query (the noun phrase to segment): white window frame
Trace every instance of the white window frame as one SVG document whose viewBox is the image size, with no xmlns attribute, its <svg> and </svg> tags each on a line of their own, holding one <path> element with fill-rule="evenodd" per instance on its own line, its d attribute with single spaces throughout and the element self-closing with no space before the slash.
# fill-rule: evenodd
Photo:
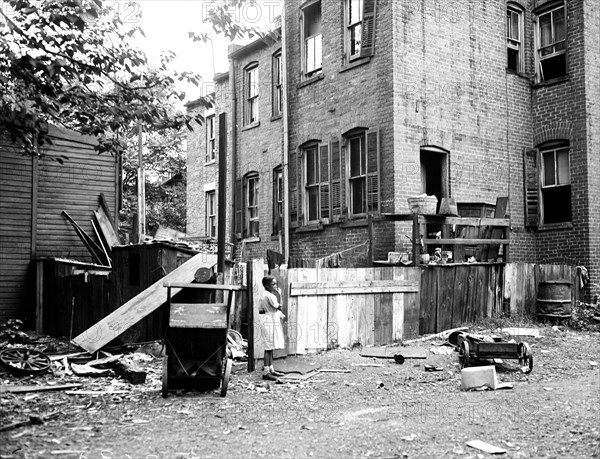
<svg viewBox="0 0 600 459">
<path fill-rule="evenodd" d="M 562 55 L 565 55 L 565 72 L 563 76 L 567 76 L 567 58 L 566 53 L 568 29 L 567 12 L 566 4 L 562 1 L 536 15 L 535 40 L 535 52 L 536 76 L 538 82 L 549 80 L 543 74 L 543 69 L 542 65 L 543 61 Z M 542 48 L 541 20 L 545 15 L 550 15 L 551 21 L 550 20 L 551 28 L 552 42 Z M 556 41 L 555 36 L 554 13 L 561 9 L 564 11 L 564 39 Z M 542 49 L 553 48 L 551 53 L 546 55 L 542 56 Z M 562 47 L 556 51 L 556 47 Z"/>
<path fill-rule="evenodd" d="M 259 175 L 256 173 L 251 173 L 245 177 L 246 183 L 246 193 L 245 202 L 246 206 L 245 210 L 246 214 L 246 234 L 248 238 L 255 237 L 259 237 L 260 226 L 259 223 Z"/>
<path fill-rule="evenodd" d="M 310 224 L 318 223 L 321 217 L 320 212 L 320 186 L 321 182 L 320 177 L 320 159 L 319 144 L 316 143 L 306 146 L 303 153 L 304 165 L 303 169 L 304 173 L 304 205 L 305 209 L 304 213 L 305 219 L 305 223 Z M 316 218 L 311 219 L 310 193 L 316 191 Z M 309 156 L 314 154 L 314 183 L 308 183 L 309 175 Z"/>
<path fill-rule="evenodd" d="M 277 225 L 277 219 L 279 219 L 282 227 L 284 225 L 283 206 L 283 197 L 284 193 L 283 189 L 284 185 L 283 180 L 283 170 L 282 166 L 279 166 L 274 169 L 273 192 L 273 235 L 278 234 L 275 230 Z"/>
<path fill-rule="evenodd" d="M 367 192 L 367 138 L 367 130 L 348 136 L 346 142 L 346 172 L 348 191 L 348 210 L 350 218 L 362 217 L 366 216 L 368 211 Z M 352 146 L 355 141 L 358 141 L 359 148 L 359 169 L 358 174 L 352 175 Z M 354 195 L 356 186 L 362 186 L 362 204 L 363 211 L 356 211 Z"/>
<path fill-rule="evenodd" d="M 361 38 L 356 49 L 352 53 L 353 43 L 353 32 L 358 31 L 362 38 L 364 4 L 364 0 L 345 0 L 344 10 L 345 22 L 345 49 L 348 62 L 361 57 Z M 358 15 L 353 18 L 351 13 L 355 7 L 358 11 Z"/>
<path fill-rule="evenodd" d="M 539 149 L 540 168 L 541 220 L 542 224 L 548 224 L 570 222 L 573 218 L 559 222 L 547 222 L 546 213 L 546 200 L 545 191 L 557 188 L 566 187 L 571 188 L 570 165 L 571 160 L 570 155 L 570 147 L 568 143 L 564 142 L 558 142 L 553 144 L 544 146 Z M 559 176 L 560 166 L 559 168 L 558 157 L 559 153 L 566 154 L 567 162 L 566 167 L 567 173 L 566 181 L 561 181 L 562 176 Z M 552 154 L 553 158 L 552 162 L 554 170 L 553 173 L 553 183 L 546 183 L 546 164 L 545 157 Z M 572 199 L 571 201 L 571 210 L 572 208 Z M 555 205 L 551 203 L 549 205 Z"/>
<path fill-rule="evenodd" d="M 254 63 L 245 68 L 244 75 L 244 101 L 245 115 L 244 117 L 245 125 L 250 125 L 259 122 L 259 67 L 257 63 Z"/>
<path fill-rule="evenodd" d="M 215 161 L 216 155 L 216 129 L 215 121 L 216 123 L 215 115 L 213 114 L 206 117 L 206 153 L 205 162 L 208 163 Z"/>
<path fill-rule="evenodd" d="M 272 116 L 280 116 L 283 111 L 283 67 L 282 54 L 281 50 L 273 54 L 273 63 L 272 67 L 273 71 L 273 82 L 272 80 L 273 87 L 272 112 Z"/>
<path fill-rule="evenodd" d="M 215 238 L 216 236 L 216 194 L 215 190 L 205 191 L 205 211 L 206 215 L 205 222 L 205 232 L 208 237 Z"/>
<path fill-rule="evenodd" d="M 507 69 L 508 67 L 508 56 L 509 50 L 514 50 L 517 54 L 517 68 L 513 70 L 519 73 L 524 72 L 524 12 L 522 8 L 516 4 L 510 3 L 507 6 L 507 22 L 506 26 L 507 36 Z M 514 36 L 514 32 L 513 24 L 511 20 L 515 15 L 517 18 L 517 28 L 516 32 L 518 35 L 517 39 Z"/>
<path fill-rule="evenodd" d="M 302 60 L 303 74 L 307 79 L 322 72 L 322 61 L 323 56 L 322 43 L 322 5 L 321 0 L 317 0 L 305 5 L 302 9 L 301 43 L 302 51 Z M 321 16 L 319 31 L 311 35 L 307 35 L 307 26 L 309 15 L 313 9 L 316 9 L 317 5 Z M 311 60 L 311 54 L 313 57 Z"/>
</svg>

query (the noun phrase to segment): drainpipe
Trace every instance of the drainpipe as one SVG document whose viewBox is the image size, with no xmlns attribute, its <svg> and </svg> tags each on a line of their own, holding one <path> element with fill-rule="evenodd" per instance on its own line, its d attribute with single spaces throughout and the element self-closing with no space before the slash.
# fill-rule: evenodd
<svg viewBox="0 0 600 459">
<path fill-rule="evenodd" d="M 285 2 L 282 9 L 282 23 L 281 27 L 282 33 L 282 59 L 283 63 L 282 68 L 282 80 L 283 89 L 282 93 L 283 111 L 283 147 L 282 156 L 283 178 L 284 198 L 283 202 L 284 206 L 283 212 L 284 216 L 283 220 L 284 236 L 284 258 L 286 262 L 289 258 L 290 233 L 289 226 L 290 222 L 289 213 L 289 197 L 288 152 L 289 148 L 288 129 L 288 107 L 287 90 L 288 86 L 287 81 L 287 66 L 286 31 L 286 21 L 285 17 L 286 7 Z"/>
<path fill-rule="evenodd" d="M 237 101 L 236 80 L 234 58 L 230 56 L 229 61 L 229 77 L 231 97 L 231 153 L 232 157 L 231 162 L 231 175 L 233 195 L 231 200 L 230 215 L 231 242 L 235 243 L 236 239 L 235 226 L 235 220 L 236 216 L 235 209 L 235 199 L 236 195 L 235 191 L 237 175 Z"/>
</svg>

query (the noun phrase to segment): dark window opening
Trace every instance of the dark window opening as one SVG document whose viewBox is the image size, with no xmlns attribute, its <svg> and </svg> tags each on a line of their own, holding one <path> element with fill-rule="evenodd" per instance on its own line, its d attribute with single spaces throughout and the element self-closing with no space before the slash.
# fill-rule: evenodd
<svg viewBox="0 0 600 459">
<path fill-rule="evenodd" d="M 540 64 L 542 74 L 542 78 L 544 81 L 564 76 L 566 75 L 566 58 L 565 53 L 554 57 L 543 60 Z"/>
<path fill-rule="evenodd" d="M 544 223 L 546 224 L 568 222 L 572 221 L 571 196 L 571 188 L 570 184 L 565 186 L 545 189 L 542 190 L 542 198 L 545 203 L 549 203 L 544 208 Z"/>
<path fill-rule="evenodd" d="M 508 48 L 508 64 L 507 62 L 508 69 L 515 71 L 519 70 L 518 66 L 519 62 L 519 51 L 511 48 Z"/>
</svg>

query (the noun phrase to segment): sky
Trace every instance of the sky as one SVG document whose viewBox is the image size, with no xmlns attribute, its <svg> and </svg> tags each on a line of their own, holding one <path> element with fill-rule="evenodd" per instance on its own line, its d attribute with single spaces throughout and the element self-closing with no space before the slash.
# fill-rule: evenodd
<svg viewBox="0 0 600 459">
<path fill-rule="evenodd" d="M 177 70 L 188 70 L 198 73 L 208 84 L 197 87 L 190 85 L 180 87 L 187 93 L 186 101 L 194 100 L 203 95 L 203 91 L 210 87 L 215 73 L 228 71 L 227 48 L 231 42 L 221 34 L 216 34 L 209 25 L 203 23 L 203 18 L 211 4 L 218 0 L 138 0 L 130 3 L 120 0 L 105 2 L 114 7 L 124 22 L 141 26 L 147 38 L 138 40 L 137 45 L 145 51 L 151 61 L 159 58 L 161 50 L 169 50 L 175 52 L 177 56 L 173 64 Z M 232 12 L 235 18 L 244 24 L 266 30 L 271 29 L 274 17 L 280 14 L 284 0 L 247 0 L 243 7 Z M 198 33 L 208 32 L 212 33 L 212 43 L 194 42 L 187 36 L 190 31 Z M 136 12 L 141 12 L 141 19 L 135 19 Z"/>
</svg>

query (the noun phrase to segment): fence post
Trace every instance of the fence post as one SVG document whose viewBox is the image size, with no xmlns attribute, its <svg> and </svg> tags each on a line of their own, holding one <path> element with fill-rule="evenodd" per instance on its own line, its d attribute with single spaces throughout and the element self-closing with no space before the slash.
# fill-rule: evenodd
<svg viewBox="0 0 600 459">
<path fill-rule="evenodd" d="M 261 296 L 263 292 L 262 281 L 264 274 L 264 263 L 263 259 L 257 259 L 247 262 L 248 316 L 248 372 L 254 371 L 256 366 L 256 360 L 263 358 L 264 348 L 260 335 L 260 328 L 258 320 L 258 308 Z"/>
</svg>

